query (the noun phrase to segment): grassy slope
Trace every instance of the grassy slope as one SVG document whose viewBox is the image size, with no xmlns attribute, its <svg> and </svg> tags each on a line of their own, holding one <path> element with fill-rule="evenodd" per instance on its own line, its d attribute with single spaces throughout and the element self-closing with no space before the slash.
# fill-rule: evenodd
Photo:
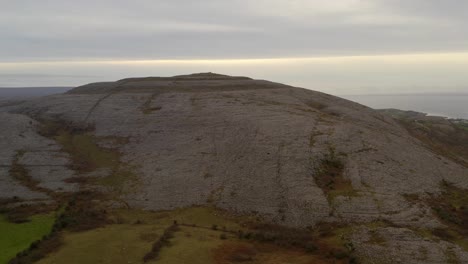
<svg viewBox="0 0 468 264">
<path fill-rule="evenodd" d="M 79 134 L 75 135 L 67 132 L 62 132 L 55 138 L 63 147 L 66 152 L 72 154 L 73 163 L 79 165 L 79 169 L 86 171 L 91 171 L 95 169 L 104 167 L 111 168 L 118 166 L 119 162 L 117 153 L 110 151 L 106 151 L 101 148 L 96 144 L 95 139 L 92 135 L 88 134 Z"/>
<path fill-rule="evenodd" d="M 41 264 L 58 263 L 141 263 L 143 257 L 150 249 L 153 243 L 162 234 L 163 230 L 176 220 L 180 223 L 188 222 L 202 226 L 210 226 L 214 224 L 231 228 L 238 228 L 237 224 L 216 215 L 215 211 L 209 208 L 192 208 L 176 210 L 169 212 L 150 212 L 135 210 L 123 210 L 115 211 L 112 215 L 114 221 L 120 223 L 85 232 L 64 234 L 65 244 L 59 251 L 40 261 Z M 212 247 L 220 243 L 219 232 L 203 229 L 195 229 L 191 231 L 204 236 L 212 232 L 210 241 L 206 240 L 205 246 L 201 245 L 195 238 L 176 237 L 174 243 L 183 248 L 191 248 L 196 245 L 201 251 L 191 250 L 194 254 L 172 254 L 172 247 L 164 251 L 161 260 L 165 263 L 180 263 L 177 259 L 186 259 L 192 261 L 208 254 Z"/>
<path fill-rule="evenodd" d="M 109 192 L 112 193 L 115 199 L 124 194 L 132 188 L 136 187 L 136 177 L 128 166 L 124 163 L 120 161 L 120 153 L 115 149 L 108 149 L 99 146 L 99 142 L 106 139 L 96 137 L 90 133 L 78 133 L 74 134 L 67 131 L 61 131 L 55 138 L 61 145 L 64 151 L 71 155 L 73 163 L 78 171 L 83 172 L 91 172 L 97 169 L 108 169 L 112 172 L 107 176 L 94 179 L 94 183 L 102 186 L 108 189 Z M 122 140 L 124 139 L 115 138 L 115 141 Z"/>
<path fill-rule="evenodd" d="M 220 264 L 235 263 L 225 256 L 235 255 L 238 251 L 247 246 L 252 248 L 253 260 L 244 263 L 302 263 L 306 264 L 313 263 L 333 263 L 334 260 L 327 260 L 320 256 L 306 253 L 299 249 L 279 247 L 275 245 L 246 240 L 239 240 L 235 234 L 225 233 L 227 239 L 220 239 L 220 235 L 224 233 L 221 229 L 233 230 L 246 229 L 241 227 L 239 219 L 228 216 L 223 213 L 210 208 L 190 208 L 164 212 L 148 212 L 136 210 L 121 210 L 113 212 L 112 216 L 118 224 L 112 224 L 98 229 L 77 233 L 68 232 L 64 234 L 65 244 L 59 251 L 40 261 L 39 264 L 66 263 L 142 263 L 143 256 L 150 251 L 153 242 L 157 240 L 164 230 L 176 220 L 180 224 L 193 224 L 197 226 L 180 225 L 180 230 L 175 233 L 174 237 L 170 239 L 170 246 L 162 248 L 158 258 L 147 263 L 181 264 L 185 263 L 196 264 Z M 218 225 L 218 230 L 211 230 L 213 224 Z"/>
<path fill-rule="evenodd" d="M 219 237 L 219 232 L 211 230 L 206 230 L 187 227 L 182 227 L 180 231 L 178 231 L 173 239 L 171 239 L 171 247 L 164 248 L 161 252 L 160 258 L 149 263 L 173 264 L 177 263 L 204 264 L 214 263 L 212 250 L 224 243 Z"/>
<path fill-rule="evenodd" d="M 29 222 L 18 224 L 8 222 L 3 216 L 0 216 L 0 264 L 6 263 L 18 253 L 28 248 L 31 243 L 42 238 L 45 235 L 49 233 L 54 222 L 54 214 L 49 214 L 45 215 L 38 215 L 31 217 L 31 221 Z"/>
<path fill-rule="evenodd" d="M 143 255 L 150 249 L 152 242 L 145 238 L 145 234 L 149 238 L 152 233 L 156 237 L 161 234 L 160 228 L 150 226 L 122 225 L 113 225 L 86 232 L 74 233 L 64 233 L 64 245 L 59 251 L 40 261 L 37 263 L 66 263 L 70 264 L 77 263 L 140 263 Z"/>
</svg>

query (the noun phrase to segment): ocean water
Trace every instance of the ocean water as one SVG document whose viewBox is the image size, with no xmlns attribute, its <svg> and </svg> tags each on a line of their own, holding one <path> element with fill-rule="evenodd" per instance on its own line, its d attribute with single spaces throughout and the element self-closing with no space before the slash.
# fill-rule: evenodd
<svg viewBox="0 0 468 264">
<path fill-rule="evenodd" d="M 468 94 L 400 94 L 398 95 L 340 95 L 340 97 L 368 106 L 375 109 L 394 108 L 404 110 L 411 110 L 426 113 L 433 115 L 443 116 L 453 118 L 459 118 L 468 119 Z"/>
</svg>

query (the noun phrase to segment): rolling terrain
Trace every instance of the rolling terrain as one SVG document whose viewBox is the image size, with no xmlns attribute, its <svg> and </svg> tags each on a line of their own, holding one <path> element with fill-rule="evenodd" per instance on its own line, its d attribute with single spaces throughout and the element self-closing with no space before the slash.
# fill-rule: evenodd
<svg viewBox="0 0 468 264">
<path fill-rule="evenodd" d="M 331 95 L 267 81 L 208 73 L 169 77 L 128 78 L 114 82 L 88 84 L 63 93 L 0 106 L 0 119 L 4 128 L 0 132 L 0 207 L 3 217 L 0 222 L 0 233 L 11 225 L 34 224 L 37 217 L 53 216 L 54 222 L 48 226 L 49 231 L 23 240 L 40 241 L 19 249 L 7 240 L 1 242 L 11 250 L 12 263 L 218 263 L 468 263 L 468 172 L 464 147 L 445 140 L 455 134 L 459 140 L 466 139 L 466 129 L 423 124 L 425 128 L 415 129 L 412 121 L 392 118 L 393 113 L 381 112 Z"/>
</svg>

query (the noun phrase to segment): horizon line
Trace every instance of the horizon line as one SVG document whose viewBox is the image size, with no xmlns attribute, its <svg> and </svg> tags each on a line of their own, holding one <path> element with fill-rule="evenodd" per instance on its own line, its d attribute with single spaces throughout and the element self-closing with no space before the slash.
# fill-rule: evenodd
<svg viewBox="0 0 468 264">
<path fill-rule="evenodd" d="M 104 59 L 94 59 L 76 60 L 72 59 L 68 60 L 48 60 L 26 61 L 16 61 L 0 62 L 0 66 L 9 66 L 55 64 L 101 64 L 105 65 L 126 64 L 229 64 L 258 63 L 281 62 L 334 62 L 338 61 L 347 62 L 359 60 L 384 60 L 388 61 L 415 60 L 447 60 L 468 61 L 468 51 L 464 52 L 445 52 L 423 53 L 403 53 L 393 54 L 359 55 L 331 56 L 301 57 L 282 57 L 260 58 L 242 58 L 198 59 Z"/>
</svg>

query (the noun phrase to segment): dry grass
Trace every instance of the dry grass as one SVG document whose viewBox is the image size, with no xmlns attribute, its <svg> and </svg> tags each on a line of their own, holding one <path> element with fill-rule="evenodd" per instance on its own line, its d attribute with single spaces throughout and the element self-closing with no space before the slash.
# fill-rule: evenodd
<svg viewBox="0 0 468 264">
<path fill-rule="evenodd" d="M 429 204 L 438 218 L 450 227 L 447 229 L 436 229 L 432 231 L 433 235 L 441 239 L 455 243 L 462 247 L 468 251 L 468 191 L 463 189 L 458 188 L 442 180 L 441 187 L 443 191 L 441 195 L 437 196 L 433 196 L 424 202 Z"/>
<path fill-rule="evenodd" d="M 265 264 L 281 264 L 285 263 L 306 264 L 310 264 L 315 263 L 319 264 L 324 263 L 346 263 L 340 261 L 332 260 L 322 256 L 309 254 L 303 251 L 295 249 L 287 249 L 274 245 L 262 243 L 251 243 L 243 241 L 229 241 L 217 247 L 214 251 L 214 263 L 219 264 L 234 264 L 238 263 Z"/>
<path fill-rule="evenodd" d="M 38 263 L 129 263 L 141 263 L 146 254 L 153 252 L 156 243 L 157 254 L 147 259 L 147 263 L 155 263 L 172 264 L 181 263 L 202 264 L 247 263 L 270 263 L 274 264 L 287 263 L 309 264 L 314 263 L 348 263 L 352 258 L 352 250 L 345 244 L 350 243 L 345 238 L 350 229 L 329 225 L 321 225 L 309 231 L 262 224 L 256 224 L 244 225 L 244 217 L 232 217 L 226 212 L 209 208 L 198 207 L 169 211 L 153 212 L 121 209 L 116 211 L 108 212 L 108 216 L 112 223 L 101 227 L 81 232 L 64 232 L 64 246 L 59 250 Z M 175 220 L 181 231 L 173 232 L 160 247 L 157 242 L 163 237 L 164 230 L 174 225 Z M 238 235 L 237 230 L 242 230 L 242 237 Z M 211 225 L 217 225 L 216 231 L 212 229 Z M 224 239 L 220 238 L 220 234 L 224 234 Z M 83 256 L 82 251 L 87 251 Z"/>
<path fill-rule="evenodd" d="M 89 173 L 101 169 L 107 169 L 111 172 L 104 177 L 95 178 L 91 177 L 76 177 L 67 180 L 70 182 L 79 183 L 82 185 L 88 184 L 101 185 L 105 188 L 110 199 L 114 199 L 120 201 L 120 196 L 133 191 L 138 187 L 137 178 L 128 164 L 121 162 L 120 157 L 121 153 L 117 150 L 119 146 L 128 142 L 128 138 L 110 137 L 95 137 L 92 132 L 94 128 L 91 126 L 74 124 L 62 122 L 43 121 L 41 128 L 41 134 L 55 140 L 62 146 L 62 150 L 68 153 L 72 160 L 72 165 L 73 169 L 81 173 Z"/>
<path fill-rule="evenodd" d="M 351 181 L 343 177 L 344 169 L 344 165 L 341 159 L 337 157 L 334 150 L 330 148 L 330 152 L 321 159 L 319 164 L 314 173 L 314 178 L 317 186 L 321 188 L 327 197 L 329 202 L 332 203 L 337 196 L 346 196 L 348 197 L 359 196 L 359 194 L 353 187 Z"/>
<path fill-rule="evenodd" d="M 429 121 L 423 122 L 416 122 L 412 120 L 406 120 L 404 119 L 399 121 L 408 131 L 413 136 L 421 141 L 434 152 L 451 160 L 468 167 L 468 129 L 452 124 L 453 130 L 445 130 L 437 126 L 433 123 Z"/>
</svg>

